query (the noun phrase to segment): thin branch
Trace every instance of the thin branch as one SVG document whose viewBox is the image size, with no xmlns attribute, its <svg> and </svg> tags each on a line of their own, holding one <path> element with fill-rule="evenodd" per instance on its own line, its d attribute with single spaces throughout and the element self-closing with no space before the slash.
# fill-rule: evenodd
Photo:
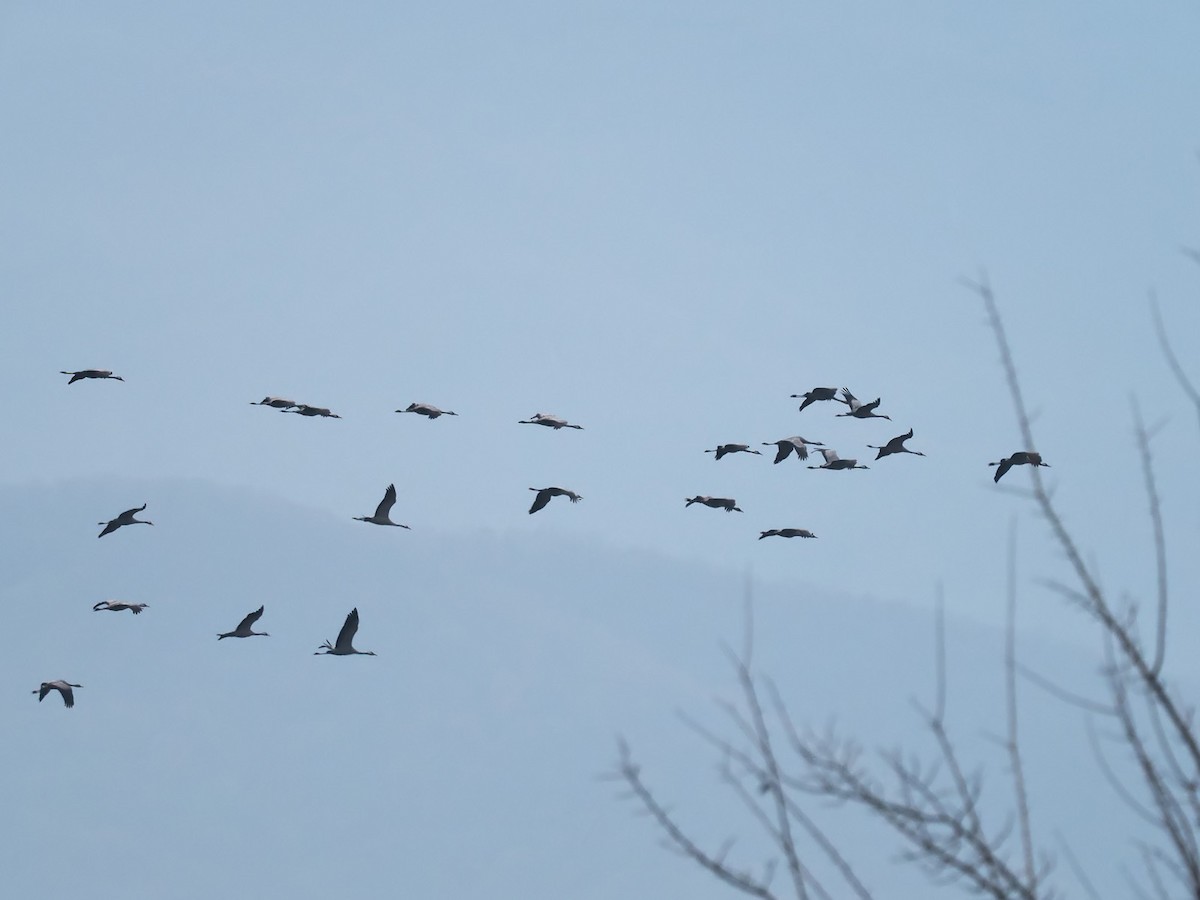
<svg viewBox="0 0 1200 900">
<path fill-rule="evenodd" d="M 1076 879 L 1091 900 L 1100 900 L 1100 896 L 1066 840 L 1061 835 L 1056 833 L 1056 839 Z"/>
<path fill-rule="evenodd" d="M 944 617 L 944 595 L 942 583 L 938 583 L 935 607 L 935 658 L 936 676 L 935 711 L 932 718 L 938 722 L 944 721 L 946 705 L 946 671 Z"/>
<path fill-rule="evenodd" d="M 1086 727 L 1090 747 L 1104 777 L 1115 794 L 1124 802 L 1127 807 L 1146 823 L 1154 827 L 1158 827 L 1158 820 L 1154 813 L 1146 807 L 1132 795 L 1113 771 L 1104 754 L 1097 735 L 1090 719 L 1086 719 Z"/>
<path fill-rule="evenodd" d="M 641 780 L 639 767 L 633 762 L 628 745 L 623 739 L 618 739 L 619 758 L 616 773 L 625 783 L 646 812 L 653 818 L 666 835 L 672 845 L 724 883 L 744 893 L 762 900 L 777 900 L 776 896 L 767 886 L 747 875 L 735 872 L 724 863 L 721 858 L 708 855 L 701 848 L 688 838 Z"/>
<path fill-rule="evenodd" d="M 1167 564 L 1163 521 L 1160 500 L 1155 481 L 1149 434 L 1145 428 L 1137 400 L 1133 397 L 1131 401 L 1138 447 L 1154 536 L 1158 606 L 1157 611 L 1155 653 L 1149 670 L 1156 678 L 1161 671 L 1165 655 L 1168 597 Z"/>
<path fill-rule="evenodd" d="M 805 900 L 807 893 L 805 886 L 805 876 L 790 829 L 790 822 L 783 793 L 779 769 L 761 707 L 747 663 L 739 660 L 737 673 L 743 692 L 743 698 L 749 710 L 758 750 L 767 772 L 769 791 L 775 806 L 775 817 L 779 835 L 778 843 L 784 855 L 799 900 Z"/>
<path fill-rule="evenodd" d="M 1108 705 L 1089 699 L 1060 687 L 1048 679 L 1025 666 L 1018 664 L 1018 671 L 1027 679 L 1062 701 L 1088 712 L 1106 716 L 1115 715 Z"/>
<path fill-rule="evenodd" d="M 1037 894 L 1037 883 L 1032 834 L 1028 802 L 1028 796 L 1018 738 L 1015 635 L 1016 627 L 1016 519 L 1010 523 L 1008 546 L 1008 562 L 1005 658 L 1005 675 L 1008 736 L 1006 744 L 1013 778 L 1013 788 L 1017 810 L 1025 868 L 1026 885 L 1032 894 Z"/>
<path fill-rule="evenodd" d="M 1149 295 L 1149 299 L 1156 335 L 1161 349 L 1171 371 L 1177 382 L 1196 409 L 1198 420 L 1200 422 L 1200 393 L 1184 371 L 1170 343 L 1160 310 L 1155 292 L 1151 291 Z M 1194 257 L 1200 263 L 1200 253 Z"/>
</svg>

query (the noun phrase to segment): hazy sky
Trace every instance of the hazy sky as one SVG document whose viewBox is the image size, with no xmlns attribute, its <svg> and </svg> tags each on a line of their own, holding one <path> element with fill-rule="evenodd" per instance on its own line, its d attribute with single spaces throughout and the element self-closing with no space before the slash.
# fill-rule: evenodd
<svg viewBox="0 0 1200 900">
<path fill-rule="evenodd" d="M 1113 591 L 1149 595 L 1155 574 L 1128 401 L 1136 393 L 1148 422 L 1165 422 L 1155 443 L 1175 586 L 1196 585 L 1197 504 L 1176 487 L 1193 481 L 1196 423 L 1156 350 L 1146 296 L 1155 289 L 1185 364 L 1197 358 L 1199 269 L 1178 248 L 1199 245 L 1196 4 L 885 3 L 451 2 L 430 5 L 10 3 L 0 5 L 0 164 L 7 176 L 0 212 L 5 486 L 70 498 L 72 485 L 113 485 L 111 508 L 61 508 L 62 542 L 38 546 L 31 565 L 51 568 L 91 541 L 96 521 L 148 500 L 158 530 L 174 528 L 145 486 L 185 480 L 342 521 L 371 512 L 389 481 L 400 493 L 394 517 L 414 530 L 382 538 L 460 543 L 466 561 L 481 541 L 573 541 L 613 560 L 627 553 L 776 584 L 927 606 L 941 582 L 952 614 L 995 624 L 1002 613 L 1005 533 L 1019 517 L 1025 629 L 1079 641 L 1080 621 L 1034 582 L 1061 574 L 1060 559 L 1020 498 L 993 486 L 987 464 L 1021 447 L 981 304 L 958 280 L 988 270 L 1005 318 L 1057 499 Z M 870 471 L 812 472 L 793 460 L 703 454 L 721 442 L 769 442 L 798 433 L 870 464 Z M 789 395 L 819 385 L 848 386 L 894 421 L 838 420 L 832 403 L 798 412 Z M 333 408 L 342 420 L 308 419 L 248 405 L 270 393 Z M 911 428 L 926 456 L 872 461 L 866 448 Z M 585 498 L 528 516 L 529 487 L 571 487 Z M 678 626 L 711 646 L 721 635 L 689 618 L 685 598 L 645 598 L 646 603 L 677 604 Z M 127 381 L 67 384 L 59 369 L 112 368 Z M 515 423 L 541 410 L 585 425 L 562 433 Z M 744 514 L 683 506 L 694 493 L 736 497 Z M 420 400 L 459 412 L 433 422 L 393 411 Z M 810 527 L 818 541 L 754 540 L 761 529 Z M 1182 634 L 1200 629 L 1200 611 L 1178 607 L 1173 622 Z M 312 643 L 333 635 L 350 603 L 339 601 Z M 1003 484 L 1028 483 L 1019 468 Z"/>
</svg>

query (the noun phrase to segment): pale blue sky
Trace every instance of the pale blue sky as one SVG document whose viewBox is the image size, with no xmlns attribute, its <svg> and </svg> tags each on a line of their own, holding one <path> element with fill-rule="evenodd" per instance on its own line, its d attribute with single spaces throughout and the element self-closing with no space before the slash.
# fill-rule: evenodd
<svg viewBox="0 0 1200 900">
<path fill-rule="evenodd" d="M 450 542 L 469 560 L 478 541 L 594 545 L 599 559 L 634 554 L 768 583 L 928 606 L 940 581 L 955 616 L 999 622 L 1005 532 L 1019 514 L 1027 629 L 1075 641 L 1082 625 L 1033 579 L 1060 574 L 1058 556 L 1019 499 L 994 489 L 986 464 L 1020 447 L 982 307 L 956 280 L 987 267 L 1007 323 L 1057 498 L 1111 587 L 1147 594 L 1154 578 L 1127 398 L 1136 392 L 1148 421 L 1168 420 L 1156 443 L 1171 549 L 1195 546 L 1198 508 L 1177 486 L 1192 484 L 1196 426 L 1156 351 L 1145 296 L 1156 288 L 1184 361 L 1196 360 L 1198 269 L 1177 248 L 1198 245 L 1197 6 L 941 2 L 895 4 L 531 2 L 357 5 L 350 9 L 305 3 L 175 5 L 10 3 L 0 6 L 0 165 L 8 177 L 0 211 L 6 487 L 71 497 L 71 486 L 128 485 L 103 508 L 65 508 L 44 566 L 83 565 L 74 554 L 129 550 L 96 545 L 94 522 L 147 500 L 158 531 L 174 528 L 169 499 L 181 479 L 326 517 L 383 554 L 394 540 Z M 864 473 L 811 472 L 792 461 L 704 455 L 720 442 L 765 442 L 798 433 L 855 456 L 912 426 L 925 457 L 888 458 Z M 893 416 L 894 423 L 835 420 L 830 403 L 798 413 L 788 394 L 843 383 Z M 350 516 L 368 514 L 390 481 L 401 495 L 394 515 L 414 533 L 364 534 Z M 343 420 L 309 420 L 247 405 L 270 393 L 333 408 Z M 526 516 L 531 486 L 573 487 L 585 500 Z M 675 606 L 680 627 L 711 648 L 715 623 L 690 620 L 686 598 L 644 598 Z M 556 433 L 515 424 L 538 410 L 564 415 L 587 430 Z M 128 381 L 66 384 L 58 369 L 111 367 Z M 683 506 L 696 493 L 737 497 L 744 515 Z M 418 399 L 460 412 L 433 422 L 391 412 Z M 1171 579 L 1184 592 L 1200 575 L 1195 557 L 1176 550 Z M 811 527 L 819 541 L 755 541 L 760 529 Z M 350 603 L 335 598 L 305 650 L 334 632 Z M 1200 629 L 1200 612 L 1176 608 L 1179 634 Z M 161 498 L 142 495 L 146 484 L 176 485 Z"/>
</svg>

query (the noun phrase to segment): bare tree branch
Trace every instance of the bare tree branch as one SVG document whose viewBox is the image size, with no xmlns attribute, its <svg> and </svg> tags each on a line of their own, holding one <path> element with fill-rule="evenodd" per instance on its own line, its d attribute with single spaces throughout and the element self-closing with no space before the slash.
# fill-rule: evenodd
<svg viewBox="0 0 1200 900">
<path fill-rule="evenodd" d="M 652 817 L 674 847 L 726 884 L 744 893 L 762 900 L 777 900 L 776 895 L 764 884 L 745 873 L 735 872 L 721 860 L 728 847 L 716 856 L 708 855 L 684 833 L 641 780 L 640 769 L 633 761 L 628 745 L 623 739 L 618 739 L 618 760 L 616 774 L 629 788 L 633 797 L 637 799 L 642 809 Z"/>
<path fill-rule="evenodd" d="M 1014 519 L 1010 524 L 1008 540 L 1008 562 L 1005 658 L 1005 686 L 1008 730 L 1006 746 L 1013 778 L 1013 791 L 1017 809 L 1025 867 L 1025 883 L 1031 894 L 1037 895 L 1037 879 L 1027 791 L 1021 754 L 1019 749 L 1016 680 L 1016 652 L 1015 647 L 1016 613 L 1016 523 Z"/>
<path fill-rule="evenodd" d="M 1131 401 L 1135 427 L 1135 431 L 1142 467 L 1144 483 L 1149 505 L 1149 513 L 1154 533 L 1154 540 L 1158 604 L 1157 611 L 1155 653 L 1149 669 L 1156 678 L 1161 671 L 1165 654 L 1168 596 L 1166 547 L 1160 500 L 1155 481 L 1149 434 L 1145 428 L 1137 401 L 1134 397 Z"/>
<path fill-rule="evenodd" d="M 1100 900 L 1100 896 L 1090 879 L 1073 852 L 1070 846 L 1061 834 L 1056 834 L 1056 839 L 1063 854 L 1067 859 L 1069 867 L 1086 894 L 1093 900 Z"/>
<path fill-rule="evenodd" d="M 1149 295 L 1149 301 L 1157 339 L 1160 347 L 1171 371 L 1178 384 L 1195 408 L 1199 422 L 1200 420 L 1200 393 L 1184 371 L 1173 349 L 1168 337 L 1155 292 L 1151 291 Z M 1189 255 L 1196 254 L 1192 257 L 1200 263 L 1200 253 L 1184 249 Z"/>
</svg>

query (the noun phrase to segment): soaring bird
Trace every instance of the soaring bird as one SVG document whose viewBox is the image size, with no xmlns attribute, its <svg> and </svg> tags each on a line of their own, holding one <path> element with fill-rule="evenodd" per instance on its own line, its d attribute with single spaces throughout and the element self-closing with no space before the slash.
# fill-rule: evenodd
<svg viewBox="0 0 1200 900">
<path fill-rule="evenodd" d="M 814 442 L 797 435 L 772 442 L 762 442 L 765 446 L 773 445 L 777 447 L 777 453 L 773 464 L 780 463 L 794 452 L 799 460 L 806 460 L 809 454 L 808 446 L 825 446 L 820 442 Z"/>
<path fill-rule="evenodd" d="M 253 625 L 263 614 L 265 606 L 260 606 L 257 610 L 250 613 L 244 617 L 237 627 L 234 631 L 218 634 L 218 640 L 231 637 L 242 638 L 253 636 L 269 636 L 269 634 L 264 632 L 255 632 L 251 629 Z"/>
<path fill-rule="evenodd" d="M 686 499 L 685 508 L 695 503 L 699 503 L 714 509 L 719 508 L 723 509 L 727 512 L 737 511 L 742 512 L 740 508 L 736 506 L 736 501 L 733 499 L 712 497 L 703 495 L 699 495 L 695 497 Z"/>
<path fill-rule="evenodd" d="M 843 387 L 841 391 L 842 395 L 841 402 L 845 403 L 849 408 L 848 412 L 836 414 L 840 417 L 849 416 L 859 418 L 881 418 L 890 420 L 889 416 L 878 414 L 875 411 L 881 402 L 881 398 L 876 398 L 873 402 L 864 404 L 859 401 L 847 388 Z"/>
<path fill-rule="evenodd" d="M 782 529 L 772 529 L 761 532 L 759 540 L 763 539 L 770 536 L 778 536 L 786 538 L 792 538 L 796 537 L 807 538 L 816 538 L 817 536 L 809 530 L 805 529 L 791 528 L 786 528 Z"/>
<path fill-rule="evenodd" d="M 359 626 L 359 615 L 356 607 L 348 615 L 337 637 L 336 644 L 332 645 L 326 639 L 314 655 L 377 655 L 371 651 L 361 651 L 354 648 L 352 642 Z"/>
<path fill-rule="evenodd" d="M 383 498 L 378 505 L 374 514 L 369 516 L 352 517 L 356 520 L 378 525 L 393 526 L 409 529 L 409 526 L 391 521 L 389 514 L 396 501 L 396 490 L 394 484 L 390 484 L 386 490 Z"/>
<path fill-rule="evenodd" d="M 577 503 L 583 498 L 573 491 L 559 487 L 547 487 L 542 489 L 532 488 L 528 489 L 536 492 L 535 498 L 528 512 L 532 514 L 544 508 L 554 496 L 565 496 L 569 498 L 572 503 Z"/>
<path fill-rule="evenodd" d="M 1043 462 L 1040 453 L 1033 451 L 1019 451 L 997 462 L 988 463 L 988 465 L 997 467 L 994 477 L 994 482 L 998 482 L 1013 465 L 1027 465 L 1049 467 L 1047 463 Z"/>
<path fill-rule="evenodd" d="M 59 691 L 67 708 L 72 708 L 74 704 L 73 688 L 83 687 L 81 684 L 74 684 L 61 680 L 53 680 L 55 681 L 41 683 L 40 688 L 31 692 L 37 695 L 40 703 L 51 690 L 55 690 Z"/>
<path fill-rule="evenodd" d="M 811 469 L 826 469 L 833 470 L 856 469 L 867 469 L 867 466 L 858 464 L 856 459 L 840 459 L 833 449 L 822 448 L 820 451 L 825 459 L 825 463 L 819 466 L 807 466 Z"/>
<path fill-rule="evenodd" d="M 703 452 L 715 454 L 715 460 L 719 460 L 725 455 L 736 453 L 751 453 L 757 455 L 761 455 L 761 451 L 751 450 L 748 444 L 740 444 L 729 443 L 720 445 L 714 450 L 706 450 Z"/>
<path fill-rule="evenodd" d="M 537 413 L 527 420 L 520 420 L 518 424 L 534 424 L 546 426 L 558 430 L 565 427 L 582 430 L 583 426 L 571 423 L 560 417 L 551 414 Z"/>
<path fill-rule="evenodd" d="M 257 402 L 251 402 L 250 405 L 263 405 L 282 410 L 296 408 L 298 404 L 288 399 L 270 396 L 268 396 Z"/>
<path fill-rule="evenodd" d="M 108 370 L 86 369 L 73 372 L 67 371 L 60 371 L 60 374 L 67 374 L 72 376 L 67 383 L 70 385 L 77 381 L 85 379 L 100 379 L 125 380 L 120 376 L 114 375 L 112 371 Z"/>
<path fill-rule="evenodd" d="M 913 437 L 913 431 L 911 428 L 907 433 L 893 438 L 883 446 L 867 445 L 871 449 L 876 449 L 879 451 L 877 455 L 876 460 L 892 454 L 905 453 L 924 456 L 923 452 L 910 450 L 904 446 L 904 442 Z"/>
<path fill-rule="evenodd" d="M 444 415 L 458 416 L 456 412 L 441 409 L 430 404 L 420 403 L 413 402 L 406 408 L 402 410 L 394 410 L 398 413 L 414 413 L 425 416 L 432 420 Z"/>
<path fill-rule="evenodd" d="M 298 404 L 297 408 L 283 410 L 287 412 L 298 414 L 309 417 L 321 417 L 342 418 L 333 412 L 328 408 L 317 407 L 306 404 Z"/>
<path fill-rule="evenodd" d="M 789 395 L 793 398 L 803 398 L 803 402 L 800 406 L 798 411 L 803 411 L 803 409 L 815 402 L 832 400 L 836 399 L 837 388 L 827 387 L 818 387 L 801 394 L 797 394 Z"/>
<path fill-rule="evenodd" d="M 102 522 L 96 523 L 106 526 L 97 537 L 102 537 L 124 526 L 135 524 L 142 524 L 153 525 L 153 522 L 142 520 L 138 520 L 134 518 L 135 514 L 146 509 L 147 504 L 144 503 L 141 507 L 127 510 L 123 512 L 117 517 L 106 522 Z"/>
<path fill-rule="evenodd" d="M 123 601 L 113 601 L 103 600 L 93 606 L 94 611 L 104 610 L 113 611 L 118 611 L 129 610 L 135 615 L 141 614 L 142 610 L 149 606 L 145 603 L 130 603 Z"/>
</svg>

